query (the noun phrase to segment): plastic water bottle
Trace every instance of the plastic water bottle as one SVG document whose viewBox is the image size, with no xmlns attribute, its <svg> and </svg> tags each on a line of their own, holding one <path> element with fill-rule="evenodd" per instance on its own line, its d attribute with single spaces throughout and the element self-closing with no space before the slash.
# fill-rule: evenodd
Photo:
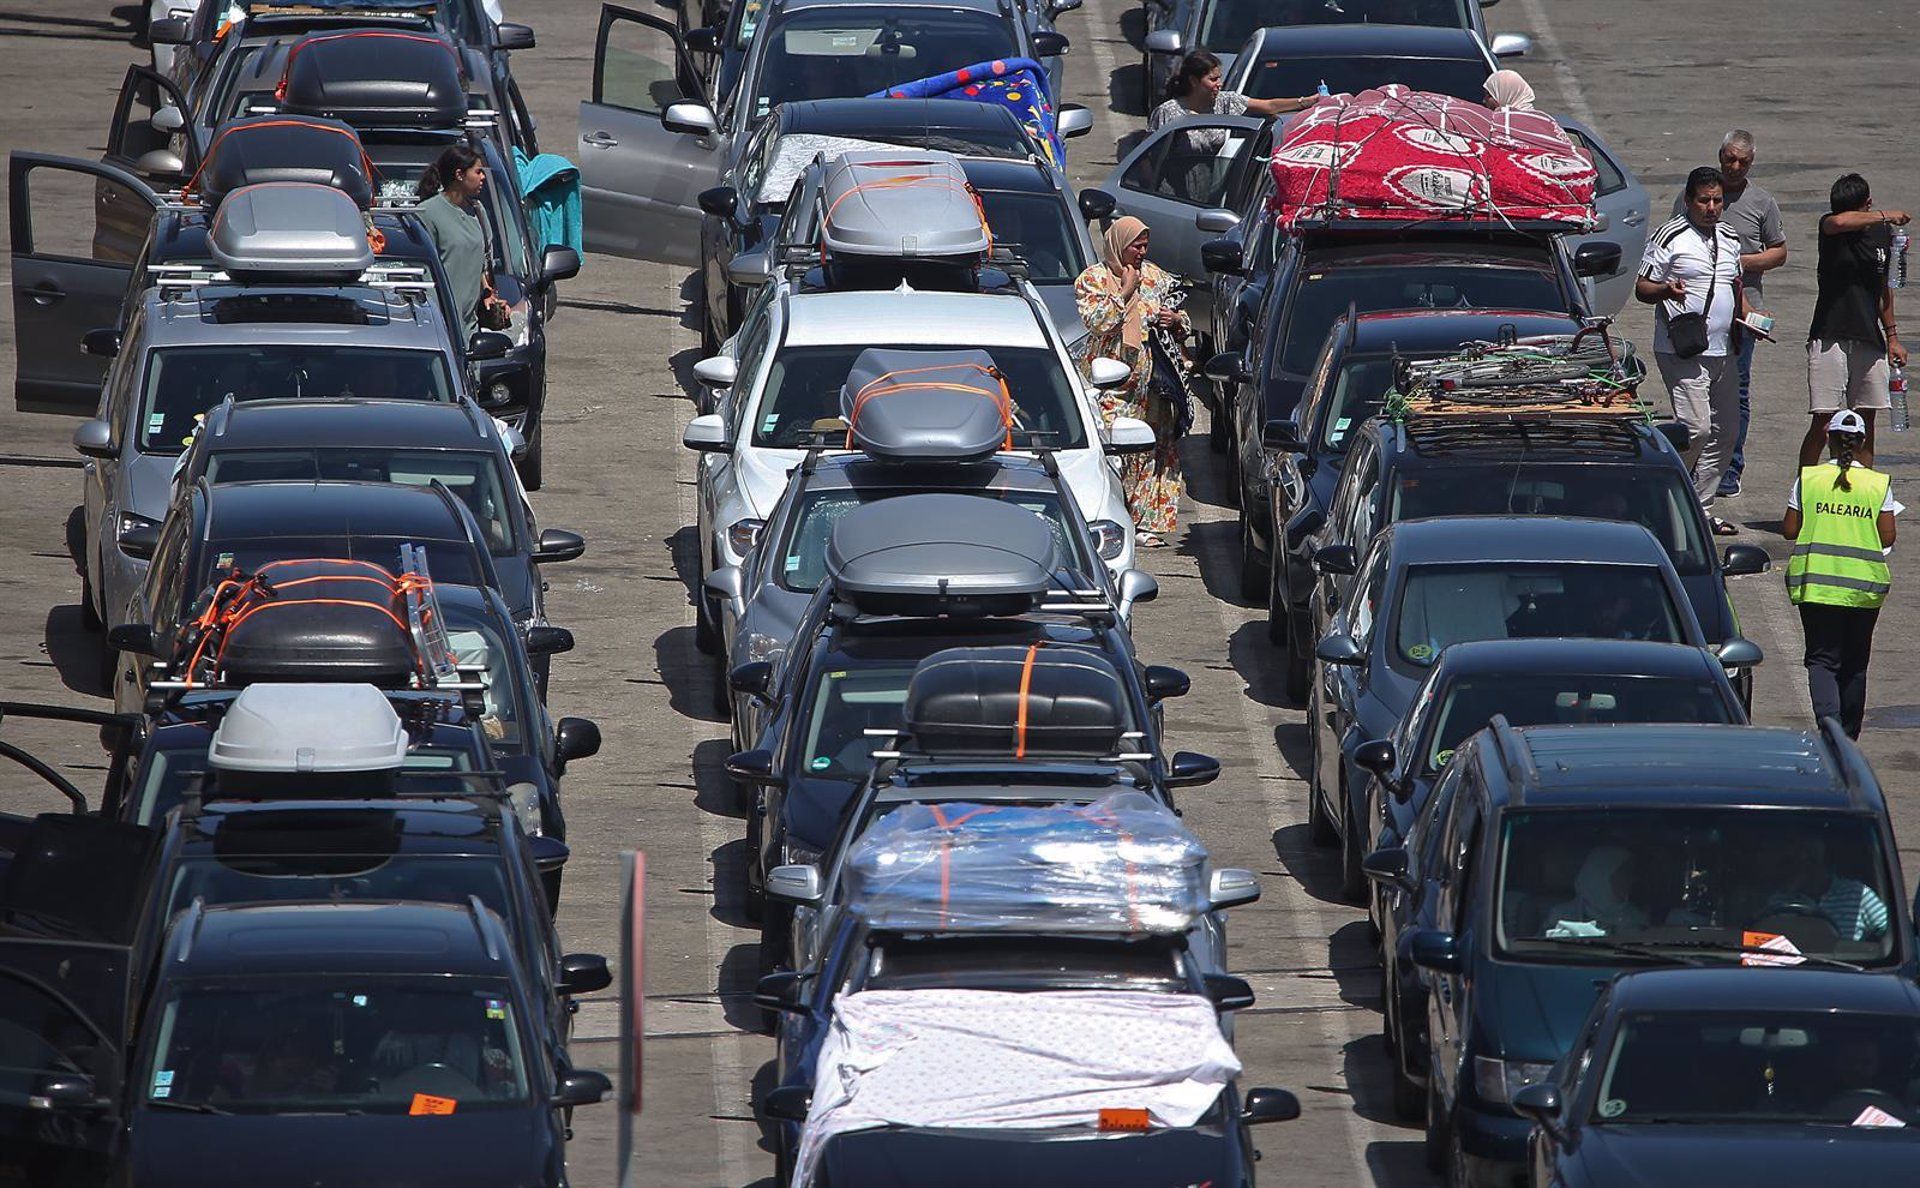
<svg viewBox="0 0 1920 1188">
<path fill-rule="evenodd" d="M 1318 96 L 1325 97 L 1330 95 L 1330 90 L 1325 80 L 1321 79 L 1318 85 L 1316 93 Z"/>
<path fill-rule="evenodd" d="M 1910 238 L 1906 228 L 1895 228 L 1892 237 L 1892 252 L 1889 265 L 1888 288 L 1893 289 L 1905 288 L 1908 250 Z"/>
<path fill-rule="evenodd" d="M 1910 421 L 1907 392 L 1907 384 L 1902 367 L 1896 365 L 1891 368 L 1889 384 L 1892 419 L 1892 427 L 1897 432 L 1906 432 L 1910 426 Z"/>
</svg>

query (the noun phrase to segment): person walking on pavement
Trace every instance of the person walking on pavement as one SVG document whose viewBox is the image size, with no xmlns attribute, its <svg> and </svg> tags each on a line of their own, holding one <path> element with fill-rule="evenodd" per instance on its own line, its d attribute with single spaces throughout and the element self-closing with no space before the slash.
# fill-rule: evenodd
<svg viewBox="0 0 1920 1188">
<path fill-rule="evenodd" d="M 1772 194 L 1750 180 L 1749 174 L 1755 159 L 1755 140 L 1749 131 L 1737 129 L 1727 133 L 1718 152 L 1724 199 L 1722 221 L 1732 227 L 1740 239 L 1742 284 L 1749 306 L 1762 306 L 1764 274 L 1783 265 L 1788 255 L 1779 206 Z M 1730 460 L 1716 493 L 1722 497 L 1739 496 L 1745 464 L 1744 450 L 1751 419 L 1751 367 L 1757 336 L 1743 333 L 1738 335 L 1739 410 L 1738 427 Z M 1671 214 L 1678 217 L 1685 213 L 1684 195 L 1676 195 Z"/>
<path fill-rule="evenodd" d="M 1739 374 L 1733 350 L 1733 325 L 1750 313 L 1739 280 L 1741 250 L 1738 235 L 1722 219 L 1724 197 L 1723 178 L 1714 167 L 1699 167 L 1688 175 L 1684 194 L 1685 212 L 1661 225 L 1651 234 L 1635 291 L 1637 299 L 1656 306 L 1655 357 L 1678 420 L 1687 427 L 1690 437 L 1687 453 L 1697 499 L 1707 511 L 1716 535 L 1732 535 L 1739 529 L 1711 513 L 1737 435 L 1739 411 Z"/>
<path fill-rule="evenodd" d="M 1898 337 L 1892 291 L 1887 284 L 1892 252 L 1891 227 L 1907 225 L 1911 217 L 1904 211 L 1874 209 L 1868 182 L 1856 172 L 1842 175 L 1830 189 L 1830 213 L 1821 216 L 1819 226 L 1816 303 L 1809 333 L 1808 374 L 1811 419 L 1800 449 L 1800 466 L 1812 466 L 1819 461 L 1825 423 L 1837 409 L 1859 411 L 1865 424 L 1865 442 L 1857 457 L 1869 466 L 1873 460 L 1876 411 L 1890 408 L 1889 363 L 1904 368 L 1908 356 Z"/>
<path fill-rule="evenodd" d="M 1865 711 L 1868 669 L 1876 620 L 1891 584 L 1885 550 L 1895 542 L 1897 504 L 1892 496 L 1889 476 L 1857 460 L 1867 440 L 1868 424 L 1860 412 L 1845 408 L 1829 416 L 1826 437 L 1832 461 L 1803 467 L 1792 489 L 1782 521 L 1782 534 L 1793 542 L 1786 578 L 1790 601 L 1798 607 L 1805 637 L 1804 658 L 1815 719 L 1837 716 L 1849 737 L 1858 739 Z"/>
</svg>

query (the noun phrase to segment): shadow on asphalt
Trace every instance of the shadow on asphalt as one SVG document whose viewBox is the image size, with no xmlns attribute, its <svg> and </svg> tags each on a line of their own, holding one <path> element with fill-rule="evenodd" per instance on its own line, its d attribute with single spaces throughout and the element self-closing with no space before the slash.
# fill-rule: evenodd
<svg viewBox="0 0 1920 1188">
<path fill-rule="evenodd" d="M 0 13 L 0 38 L 21 38 L 128 42 L 143 49 L 148 44 L 139 32 L 139 21 L 145 13 L 144 6 L 129 5 L 112 9 L 109 19 L 56 15 L 15 10 Z"/>
<path fill-rule="evenodd" d="M 1307 894 L 1322 902 L 1347 906 L 1339 894 L 1338 853 L 1336 849 L 1319 847 L 1312 842 L 1308 824 L 1302 823 L 1281 827 L 1272 834 L 1272 842 L 1275 854 L 1284 869 L 1292 875 Z"/>
<path fill-rule="evenodd" d="M 740 803 L 738 787 L 724 769 L 724 761 L 731 752 L 731 742 L 727 739 L 707 739 L 697 744 L 692 753 L 692 769 L 694 777 L 694 805 L 702 812 L 729 819 L 744 819 Z"/>
<path fill-rule="evenodd" d="M 78 603 L 52 607 L 46 619 L 44 633 L 46 656 L 63 684 L 71 691 L 89 696 L 106 697 L 111 695 L 109 663 L 103 633 L 89 630 L 83 625 L 82 610 Z"/>
<path fill-rule="evenodd" d="M 712 722 L 726 722 L 726 716 L 718 708 L 716 700 L 719 694 L 717 666 L 712 658 L 700 653 L 694 645 L 695 629 L 691 626 L 677 626 L 661 634 L 655 641 L 656 662 L 660 683 L 668 690 L 672 708 L 677 713 L 696 720 Z"/>
</svg>

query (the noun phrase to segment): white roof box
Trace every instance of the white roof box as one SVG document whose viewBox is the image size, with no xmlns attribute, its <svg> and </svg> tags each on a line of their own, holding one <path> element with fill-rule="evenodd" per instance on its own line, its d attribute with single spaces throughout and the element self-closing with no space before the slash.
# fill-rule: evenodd
<svg viewBox="0 0 1920 1188">
<path fill-rule="evenodd" d="M 392 705 L 381 691 L 369 684 L 259 683 L 241 690 L 224 715 L 210 745 L 209 762 L 216 770 L 308 774 L 381 771 L 400 768 L 408 752 L 409 737 Z"/>
<path fill-rule="evenodd" d="M 368 241 L 364 217 L 352 198 L 342 191 L 311 183 L 277 182 L 244 186 L 230 192 L 220 204 L 209 232 L 209 251 L 215 263 L 235 279 L 355 279 L 374 264 L 374 254 Z"/>
<path fill-rule="evenodd" d="M 892 257 L 950 257 L 985 254 L 992 243 L 982 208 L 957 159 L 950 152 L 876 149 L 845 153 L 830 163 L 823 181 L 821 245 L 828 254 Z"/>
</svg>

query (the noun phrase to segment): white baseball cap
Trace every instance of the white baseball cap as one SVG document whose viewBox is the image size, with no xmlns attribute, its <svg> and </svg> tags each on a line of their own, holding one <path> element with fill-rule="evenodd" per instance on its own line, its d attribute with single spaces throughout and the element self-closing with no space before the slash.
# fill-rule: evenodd
<svg viewBox="0 0 1920 1188">
<path fill-rule="evenodd" d="M 1834 414 L 1829 421 L 1827 428 L 1828 433 L 1843 433 L 1864 435 L 1867 431 L 1866 421 L 1857 411 L 1850 409 L 1842 409 Z"/>
</svg>

